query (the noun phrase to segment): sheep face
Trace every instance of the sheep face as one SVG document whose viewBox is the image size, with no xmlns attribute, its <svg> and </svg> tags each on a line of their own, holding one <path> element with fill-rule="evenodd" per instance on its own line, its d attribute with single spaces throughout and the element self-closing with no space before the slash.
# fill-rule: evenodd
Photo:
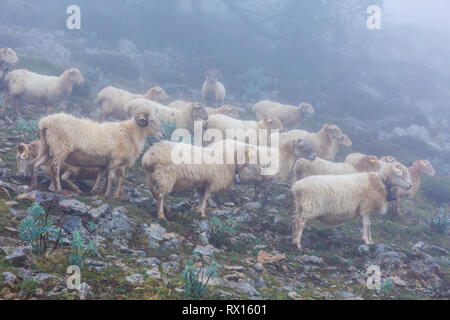
<svg viewBox="0 0 450 320">
<path fill-rule="evenodd" d="M 17 168 L 18 172 L 17 173 L 19 177 L 31 177 L 32 173 L 32 167 L 33 169 L 32 162 L 33 158 L 32 158 L 30 150 L 27 144 L 22 143 L 20 144 L 19 144 L 17 148 L 16 155 Z"/>
<path fill-rule="evenodd" d="M 160 140 L 164 138 L 163 128 L 159 120 L 152 118 L 150 112 L 146 110 L 140 110 L 135 113 L 134 118 L 137 125 L 145 130 L 147 136 L 153 137 Z"/>
<path fill-rule="evenodd" d="M 230 117 L 238 119 L 240 118 L 239 112 L 231 105 L 225 105 L 223 106 L 224 112 L 224 114 Z"/>
<path fill-rule="evenodd" d="M 274 116 L 267 116 L 263 119 L 263 123 L 264 127 L 270 130 L 277 130 L 275 129 L 283 130 L 284 127 L 278 117 Z"/>
<path fill-rule="evenodd" d="M 421 174 L 425 174 L 429 176 L 435 176 L 436 174 L 436 173 L 433 167 L 429 161 L 425 160 L 418 160 L 419 168 Z"/>
<path fill-rule="evenodd" d="M 389 185 L 394 187 L 397 186 L 405 190 L 407 190 L 411 189 L 412 185 L 412 181 L 407 168 L 402 165 L 398 164 L 394 165 L 390 165 L 382 171 L 388 170 L 387 177 L 383 180 Z M 385 172 L 382 172 L 382 177 L 384 173 Z"/>
<path fill-rule="evenodd" d="M 194 119 L 194 121 L 199 119 L 205 121 L 209 119 L 208 114 L 204 106 L 199 102 L 195 102 L 193 103 L 192 104 L 192 119 Z"/>
<path fill-rule="evenodd" d="M 397 162 L 397 160 L 392 156 L 384 156 L 380 158 L 380 162 L 381 161 L 388 163 L 392 163 L 390 164 Z"/>
<path fill-rule="evenodd" d="M 206 71 L 205 71 L 204 75 L 208 84 L 213 84 L 217 82 L 221 77 L 221 73 L 217 70 L 208 70 Z"/>
<path fill-rule="evenodd" d="M 307 115 L 305 114 L 310 114 L 310 115 L 315 113 L 315 111 L 311 104 L 309 103 L 303 102 L 301 103 L 300 103 L 299 107 L 301 111 L 301 113 Z"/>
<path fill-rule="evenodd" d="M 5 66 L 9 66 L 13 67 L 17 65 L 19 61 L 17 56 L 15 52 L 10 48 L 2 48 L 4 49 L 0 49 L 0 67 L 4 64 Z"/>
<path fill-rule="evenodd" d="M 295 158 L 305 158 L 310 161 L 314 161 L 316 158 L 316 154 L 314 150 L 311 145 L 304 140 L 302 139 L 297 139 L 292 142 L 293 146 L 293 150 Z"/>
<path fill-rule="evenodd" d="M 145 98 L 158 102 L 163 102 L 167 101 L 169 97 L 168 96 L 166 92 L 160 87 L 155 87 L 153 88 L 152 88 L 146 93 Z"/>
<path fill-rule="evenodd" d="M 84 79 L 81 73 L 78 69 L 74 68 L 73 68 L 66 71 L 68 77 L 72 83 L 78 84 L 82 84 L 84 81 Z"/>
<path fill-rule="evenodd" d="M 324 129 L 329 139 L 331 140 L 335 139 L 336 140 L 342 145 L 346 146 L 350 146 L 353 144 L 352 143 L 348 136 L 344 135 L 340 128 L 338 127 L 339 126 L 326 124 L 324 127 Z"/>
<path fill-rule="evenodd" d="M 365 171 L 370 171 L 375 172 L 380 170 L 381 168 L 381 166 L 376 156 L 370 155 L 366 155 L 368 156 L 364 156 L 362 160 L 365 165 L 365 167 L 368 169 Z"/>
</svg>

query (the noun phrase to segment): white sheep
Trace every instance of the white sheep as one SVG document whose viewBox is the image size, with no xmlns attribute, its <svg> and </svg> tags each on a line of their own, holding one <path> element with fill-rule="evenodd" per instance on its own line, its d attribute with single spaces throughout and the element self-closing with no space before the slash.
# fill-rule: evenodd
<svg viewBox="0 0 450 320">
<path fill-rule="evenodd" d="M 254 113 L 257 120 L 261 120 L 266 116 L 277 116 L 283 124 L 284 127 L 289 130 L 299 128 L 300 124 L 304 119 L 307 114 L 314 114 L 315 112 L 314 108 L 308 103 L 304 102 L 300 103 L 298 107 L 290 105 L 282 104 L 275 102 L 267 100 L 263 100 L 255 104 L 252 109 Z"/>
<path fill-rule="evenodd" d="M 248 142 L 251 143 L 259 144 L 260 130 L 266 130 L 267 137 L 266 138 L 269 143 L 269 137 L 271 133 L 275 130 L 279 130 L 283 129 L 283 125 L 277 117 L 273 116 L 269 116 L 260 121 L 249 121 L 236 119 L 220 114 L 211 115 L 207 121 L 206 126 L 207 129 L 215 129 L 219 130 L 222 134 L 224 139 L 228 138 L 232 140 L 232 137 L 227 137 L 227 130 L 229 133 L 233 130 L 244 130 L 242 135 L 238 134 L 235 138 L 239 141 L 246 142 L 245 140 L 251 136 L 254 135 L 256 139 L 254 142 L 250 141 Z"/>
<path fill-rule="evenodd" d="M 118 170 L 120 171 L 119 187 L 123 184 L 124 176 L 121 167 L 132 166 L 144 147 L 145 140 L 149 135 L 160 139 L 163 135 L 161 123 L 145 110 L 139 110 L 135 114 L 133 119 L 118 123 L 99 123 L 86 119 L 80 119 L 64 113 L 44 117 L 39 121 L 40 143 L 39 155 L 33 162 L 32 188 L 36 188 L 37 180 L 37 172 L 40 166 L 50 161 L 52 178 L 57 192 L 61 192 L 60 173 L 61 165 L 65 162 L 70 165 L 81 167 L 94 167 L 108 170 L 108 182 L 105 196 L 110 197 L 113 184 Z M 101 177 L 100 173 L 91 193 L 97 189 Z M 114 193 L 114 198 L 120 198 L 119 188 Z"/>
<path fill-rule="evenodd" d="M 298 129 L 280 133 L 280 141 L 283 142 L 298 139 L 304 139 L 311 144 L 311 145 L 316 152 L 318 157 L 323 159 L 332 161 L 335 158 L 340 146 L 342 145 L 351 147 L 352 143 L 348 136 L 344 135 L 340 128 L 338 126 L 331 124 L 325 124 L 320 131 L 316 133 L 312 133 L 302 130 Z"/>
<path fill-rule="evenodd" d="M 273 183 L 279 183 L 287 180 L 292 170 L 294 163 L 299 159 L 305 158 L 306 159 L 312 161 L 316 158 L 316 154 L 309 143 L 302 139 L 298 139 L 282 143 L 278 148 L 262 146 L 251 146 L 250 151 L 255 154 L 262 152 L 270 156 L 274 154 L 275 152 L 278 153 L 278 170 L 268 173 L 263 170 L 270 167 L 265 163 L 247 164 L 239 171 L 240 182 L 246 184 L 252 183 L 255 187 L 255 193 L 254 198 L 257 199 L 261 186 L 264 190 L 263 199 L 263 206 L 267 204 L 270 188 Z"/>
<path fill-rule="evenodd" d="M 125 90 L 109 86 L 101 90 L 97 96 L 97 100 L 101 107 L 101 113 L 99 117 L 99 121 L 104 121 L 110 116 L 120 120 L 125 120 L 129 118 L 129 116 L 125 110 L 125 105 L 130 101 L 136 99 L 146 99 L 161 103 L 167 100 L 168 96 L 162 88 L 158 87 L 154 87 L 149 90 L 145 95 L 135 94 L 129 92 Z"/>
<path fill-rule="evenodd" d="M 7 73 L 9 69 L 9 68 L 14 67 L 19 63 L 19 60 L 16 54 L 13 49 L 9 48 L 0 48 L 0 92 L 7 88 L 4 79 L 4 77 Z"/>
<path fill-rule="evenodd" d="M 353 164 L 348 163 L 334 162 L 318 158 L 313 161 L 309 161 L 304 159 L 300 159 L 295 163 L 293 171 L 293 178 L 292 183 L 309 176 L 318 175 L 339 175 L 352 174 L 360 172 L 376 172 L 380 170 L 380 165 L 375 156 L 364 156 Z"/>
<path fill-rule="evenodd" d="M 227 152 L 235 152 L 223 149 L 223 143 L 215 146 L 201 147 L 183 143 L 179 143 L 167 141 L 162 141 L 152 146 L 144 155 L 142 159 L 142 166 L 147 178 L 148 184 L 153 195 L 157 202 L 158 214 L 158 219 L 165 219 L 164 212 L 169 210 L 164 202 L 165 195 L 174 192 L 197 189 L 201 192 L 201 196 L 198 211 L 201 217 L 205 217 L 206 205 L 211 193 L 215 193 L 230 190 L 234 183 L 239 164 L 235 160 L 235 155 L 232 156 L 233 161 L 227 162 L 226 158 Z M 213 161 L 209 162 L 202 156 L 199 162 L 195 162 L 195 155 L 216 154 L 217 151 L 222 162 L 217 163 Z M 177 162 L 173 159 L 174 155 L 187 151 L 191 163 Z M 240 146 L 234 151 L 237 153 Z"/>
<path fill-rule="evenodd" d="M 416 160 L 408 170 L 410 177 L 411 175 L 412 184 L 412 188 L 406 191 L 399 188 L 394 188 L 395 196 L 395 204 L 394 213 L 397 214 L 400 219 L 404 219 L 401 207 L 401 200 L 405 199 L 412 199 L 416 194 L 419 189 L 421 184 L 422 176 L 425 175 L 432 177 L 436 175 L 434 168 L 428 160 Z"/>
<path fill-rule="evenodd" d="M 17 170 L 18 176 L 28 178 L 32 176 L 33 167 L 32 162 L 38 156 L 40 144 L 39 139 L 28 144 L 21 143 L 17 146 L 16 157 Z M 61 180 L 67 184 L 75 193 L 80 194 L 81 190 L 73 183 L 71 179 L 86 180 L 93 180 L 97 179 L 99 172 L 99 168 L 82 168 L 69 165 L 67 163 L 63 163 L 61 167 Z M 45 174 L 51 178 L 51 160 L 43 165 Z M 49 190 L 53 192 L 56 190 L 53 180 L 52 181 Z"/>
<path fill-rule="evenodd" d="M 226 92 L 225 88 L 222 83 L 217 80 L 222 76 L 220 72 L 216 70 L 207 70 L 204 74 L 206 79 L 202 87 L 202 95 L 203 99 L 207 106 L 212 106 L 217 107 L 224 104 Z"/>
<path fill-rule="evenodd" d="M 136 110 L 143 109 L 147 110 L 153 114 L 158 119 L 162 122 L 175 122 L 177 128 L 181 128 L 186 129 L 193 133 L 195 121 L 204 121 L 208 120 L 208 115 L 203 105 L 198 102 L 190 103 L 186 108 L 178 109 L 171 108 L 146 99 L 135 99 L 125 105 L 125 110 L 131 116 Z"/>
<path fill-rule="evenodd" d="M 394 186 L 398 186 L 406 190 L 412 187 L 412 183 L 409 174 L 405 167 L 398 165 L 389 165 L 377 173 L 360 173 L 348 175 L 326 175 L 312 176 L 298 181 L 291 187 L 291 195 L 295 202 L 295 216 L 292 227 L 292 242 L 302 252 L 300 241 L 304 227 L 309 220 L 316 219 L 324 223 L 335 225 L 360 216 L 363 223 L 362 239 L 367 246 L 373 244 L 370 228 L 370 212 L 386 213 L 387 207 L 389 190 Z"/>
<path fill-rule="evenodd" d="M 238 110 L 234 107 L 231 105 L 227 104 L 217 108 L 210 108 L 206 107 L 205 109 L 207 112 L 209 116 L 217 114 L 221 114 L 237 119 L 241 118 L 240 117 Z M 178 109 L 183 109 L 189 106 L 192 103 L 181 100 L 176 100 L 167 106 L 173 108 Z"/>
<path fill-rule="evenodd" d="M 46 108 L 48 115 L 50 112 L 50 108 L 58 103 L 59 103 L 71 95 L 74 84 L 80 84 L 84 82 L 83 76 L 79 70 L 74 68 L 65 71 L 58 77 L 41 75 L 24 69 L 19 69 L 8 73 L 5 77 L 5 82 L 8 88 L 8 95 L 9 99 L 12 99 L 12 103 L 15 108 L 18 115 L 20 115 L 19 106 L 19 101 L 35 104 L 42 103 Z"/>
</svg>

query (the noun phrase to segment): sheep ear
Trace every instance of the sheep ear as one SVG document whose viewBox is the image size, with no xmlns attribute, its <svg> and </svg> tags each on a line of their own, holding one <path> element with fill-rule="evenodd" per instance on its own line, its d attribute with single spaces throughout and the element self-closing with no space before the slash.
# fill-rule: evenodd
<svg viewBox="0 0 450 320">
<path fill-rule="evenodd" d="M 17 148 L 17 153 L 23 154 L 27 149 L 27 146 L 23 143 L 22 143 L 18 145 Z"/>
<path fill-rule="evenodd" d="M 140 113 L 136 113 L 135 120 L 138 126 L 143 127 L 148 127 L 149 123 L 148 122 L 148 114 L 143 112 L 138 112 Z"/>
</svg>

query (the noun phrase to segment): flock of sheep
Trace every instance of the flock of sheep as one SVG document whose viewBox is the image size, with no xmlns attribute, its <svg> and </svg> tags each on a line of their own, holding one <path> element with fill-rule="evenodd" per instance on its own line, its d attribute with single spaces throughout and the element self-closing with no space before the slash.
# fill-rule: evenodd
<svg viewBox="0 0 450 320">
<path fill-rule="evenodd" d="M 61 179 L 76 193 L 82 192 L 70 179 L 95 180 L 91 193 L 97 190 L 103 177 L 107 177 L 106 197 L 119 198 L 126 175 L 126 168 L 132 166 L 142 151 L 147 137 L 163 138 L 163 123 L 171 122 L 193 134 L 197 122 L 204 129 L 212 129 L 224 134 L 231 129 L 255 130 L 271 135 L 279 132 L 279 147 L 268 145 L 259 140 L 254 144 L 226 139 L 202 145 L 192 145 L 181 142 L 161 141 L 150 147 L 143 156 L 142 165 L 150 190 L 157 202 L 158 218 L 164 219 L 169 209 L 163 197 L 173 192 L 197 189 L 200 193 L 198 212 L 205 218 L 208 200 L 212 194 L 229 191 L 236 182 L 255 185 L 255 197 L 259 196 L 259 189 L 263 188 L 263 203 L 266 203 L 271 185 L 291 179 L 291 207 L 295 212 L 292 227 L 292 242 L 301 250 L 300 242 L 303 229 L 309 220 L 316 219 L 328 224 L 337 224 L 359 216 L 363 224 L 362 239 L 366 245 L 373 244 L 370 229 L 370 212 L 385 213 L 391 200 L 399 215 L 401 199 L 413 196 L 419 189 L 422 174 L 435 175 L 434 169 L 427 160 L 418 160 L 408 169 L 390 155 L 379 159 L 375 156 L 356 153 L 349 154 L 343 163 L 333 161 L 341 145 L 351 146 L 351 141 L 336 125 L 325 124 L 319 132 L 309 132 L 299 129 L 304 115 L 315 113 L 310 103 L 302 103 L 298 106 L 285 105 L 270 101 L 262 101 L 255 104 L 253 110 L 256 120 L 252 121 L 239 120 L 239 111 L 231 105 L 224 105 L 226 93 L 218 71 L 208 69 L 202 89 L 203 100 L 208 109 L 200 102 L 175 101 L 167 105 L 168 95 L 159 87 L 152 88 L 144 95 L 137 95 L 118 88 L 108 87 L 100 91 L 97 98 L 101 111 L 98 121 L 82 119 L 63 113 L 48 115 L 39 121 L 40 140 L 29 144 L 21 143 L 17 149 L 18 175 L 31 177 L 31 188 L 36 188 L 38 170 L 42 167 L 51 180 L 50 191 L 62 192 Z M 13 67 L 19 62 L 12 48 L 0 50 L 0 88 L 7 91 L 5 102 L 13 104 L 18 114 L 20 102 L 45 105 L 47 112 L 71 94 L 73 85 L 84 82 L 79 69 L 68 69 L 59 77 L 42 76 L 23 69 L 7 72 L 8 67 Z M 232 161 L 224 161 L 217 163 L 175 163 L 172 157 L 174 150 L 182 151 L 187 148 L 191 154 L 214 154 Z M 279 166 L 275 174 L 264 174 L 265 164 L 259 161 L 249 162 L 251 156 L 263 153 L 278 154 Z M 105 122 L 111 115 L 121 122 Z M 237 161 L 239 153 L 245 155 L 245 162 Z M 112 194 L 113 183 L 118 179 L 117 190 Z"/>
</svg>

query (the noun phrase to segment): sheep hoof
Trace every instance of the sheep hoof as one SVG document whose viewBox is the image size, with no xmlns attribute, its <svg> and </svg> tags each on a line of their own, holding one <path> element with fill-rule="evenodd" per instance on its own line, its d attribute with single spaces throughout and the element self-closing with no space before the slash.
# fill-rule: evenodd
<svg viewBox="0 0 450 320">
<path fill-rule="evenodd" d="M 158 219 L 160 220 L 164 220 L 167 221 L 167 218 L 163 215 L 158 215 Z"/>
</svg>

